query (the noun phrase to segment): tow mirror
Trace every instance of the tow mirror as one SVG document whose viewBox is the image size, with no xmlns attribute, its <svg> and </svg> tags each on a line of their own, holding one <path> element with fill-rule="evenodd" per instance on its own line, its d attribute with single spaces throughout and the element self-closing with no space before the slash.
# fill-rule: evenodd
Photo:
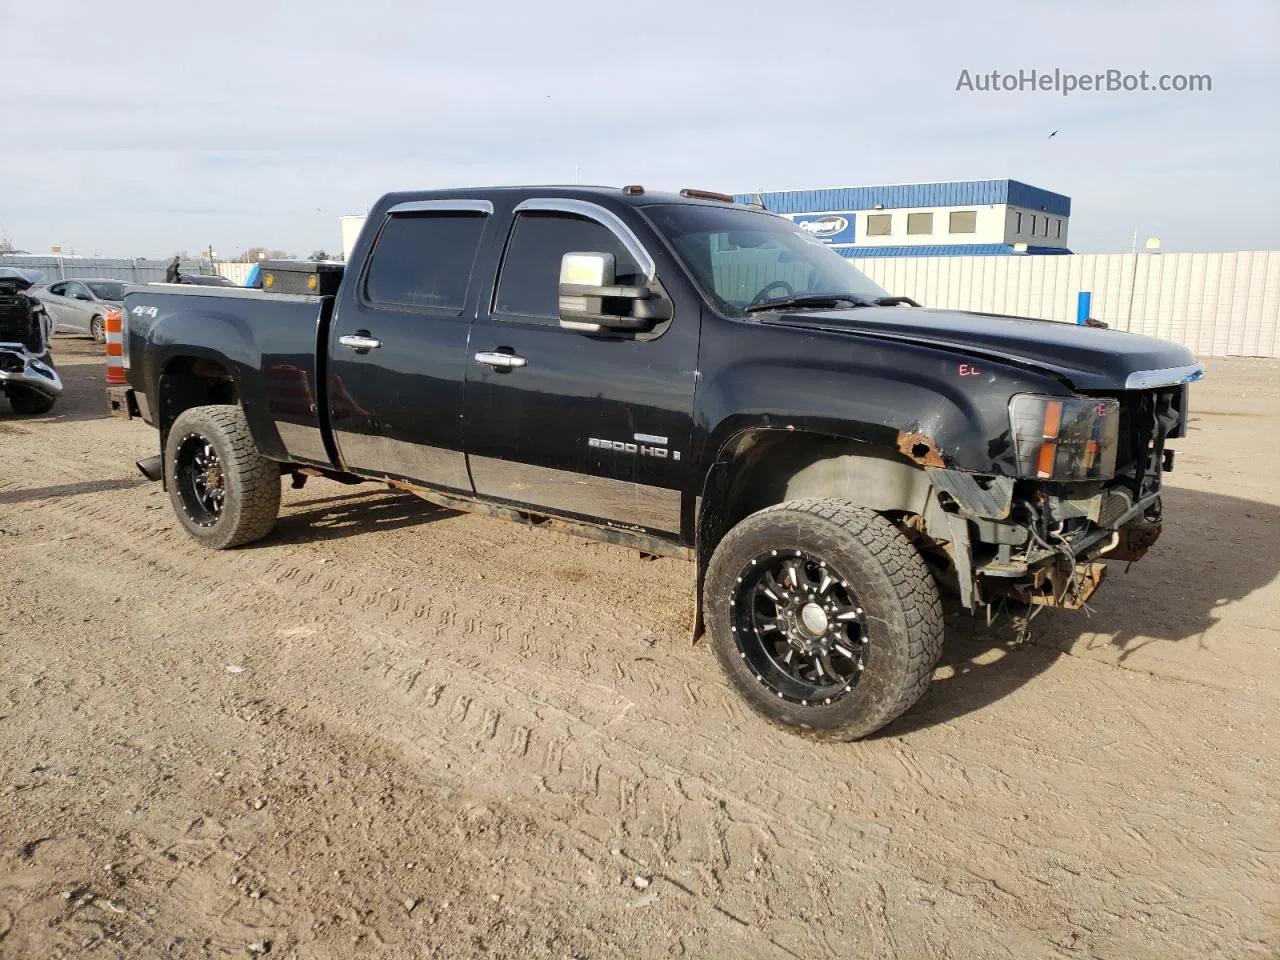
<svg viewBox="0 0 1280 960">
<path fill-rule="evenodd" d="M 587 333 L 597 333 L 608 330 L 643 332 L 651 330 L 656 323 L 671 317 L 671 303 L 648 286 L 619 286 L 615 284 L 615 259 L 612 254 L 595 252 L 569 252 L 562 256 L 559 284 L 559 320 L 561 328 Z"/>
</svg>

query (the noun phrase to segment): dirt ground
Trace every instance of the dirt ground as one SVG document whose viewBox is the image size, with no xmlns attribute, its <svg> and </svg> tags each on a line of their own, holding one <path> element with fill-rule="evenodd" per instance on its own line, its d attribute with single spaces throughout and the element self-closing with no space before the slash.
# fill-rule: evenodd
<svg viewBox="0 0 1280 960">
<path fill-rule="evenodd" d="M 1030 644 L 956 617 L 934 683 L 919 706 L 871 741 L 815 745 L 765 726 L 732 696 L 705 647 L 688 644 L 691 567 L 556 533 L 440 510 L 403 494 L 318 481 L 289 493 L 276 534 L 246 550 L 203 551 L 178 529 L 159 485 L 142 481 L 132 462 L 156 451 L 151 428 L 106 417 L 101 356 L 84 341 L 60 339 L 55 353 L 69 392 L 49 417 L 0 419 L 0 957 L 208 957 L 905 957 L 1280 957 L 1280 363 L 1212 361 L 1169 484 L 1165 536 L 1141 564 L 1112 571 L 1091 613 L 1041 616 Z"/>
</svg>

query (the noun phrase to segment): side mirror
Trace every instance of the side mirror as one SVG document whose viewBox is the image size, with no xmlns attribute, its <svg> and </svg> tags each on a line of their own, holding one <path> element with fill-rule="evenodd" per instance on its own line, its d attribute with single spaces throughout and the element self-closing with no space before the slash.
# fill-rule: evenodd
<svg viewBox="0 0 1280 960">
<path fill-rule="evenodd" d="M 611 253 L 571 252 L 562 256 L 559 287 L 559 320 L 561 328 L 587 333 L 597 333 L 607 330 L 642 332 L 651 330 L 656 323 L 672 317 L 671 303 L 646 286 L 615 286 L 615 258 Z"/>
</svg>

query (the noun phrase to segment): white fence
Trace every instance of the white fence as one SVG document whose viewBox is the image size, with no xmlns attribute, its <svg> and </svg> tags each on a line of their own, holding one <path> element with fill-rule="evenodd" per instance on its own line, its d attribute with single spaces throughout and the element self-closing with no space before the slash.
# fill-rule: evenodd
<svg viewBox="0 0 1280 960">
<path fill-rule="evenodd" d="M 1018 315 L 1075 323 L 1079 291 L 1092 292 L 1091 317 L 1106 322 L 1110 327 L 1179 342 L 1201 356 L 1280 357 L 1280 250 L 1216 253 L 1042 255 L 971 257 L 860 258 L 850 261 L 893 294 L 909 296 L 926 306 Z"/>
<path fill-rule="evenodd" d="M 136 283 L 145 283 L 164 280 L 169 260 L 74 257 L 62 257 L 55 255 L 0 255 L 0 266 L 13 267 L 42 275 L 42 281 L 47 283 L 69 278 L 111 278 Z M 182 272 L 190 274 L 209 273 L 208 264 L 195 260 L 185 260 L 180 263 Z"/>
</svg>

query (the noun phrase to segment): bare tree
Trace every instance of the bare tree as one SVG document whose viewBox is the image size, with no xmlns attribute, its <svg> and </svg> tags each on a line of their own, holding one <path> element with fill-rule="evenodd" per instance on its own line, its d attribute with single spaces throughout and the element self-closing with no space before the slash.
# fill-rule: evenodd
<svg viewBox="0 0 1280 960">
<path fill-rule="evenodd" d="M 11 241 L 6 238 L 0 238 L 0 255 L 10 254 L 14 252 L 15 248 Z"/>
</svg>

